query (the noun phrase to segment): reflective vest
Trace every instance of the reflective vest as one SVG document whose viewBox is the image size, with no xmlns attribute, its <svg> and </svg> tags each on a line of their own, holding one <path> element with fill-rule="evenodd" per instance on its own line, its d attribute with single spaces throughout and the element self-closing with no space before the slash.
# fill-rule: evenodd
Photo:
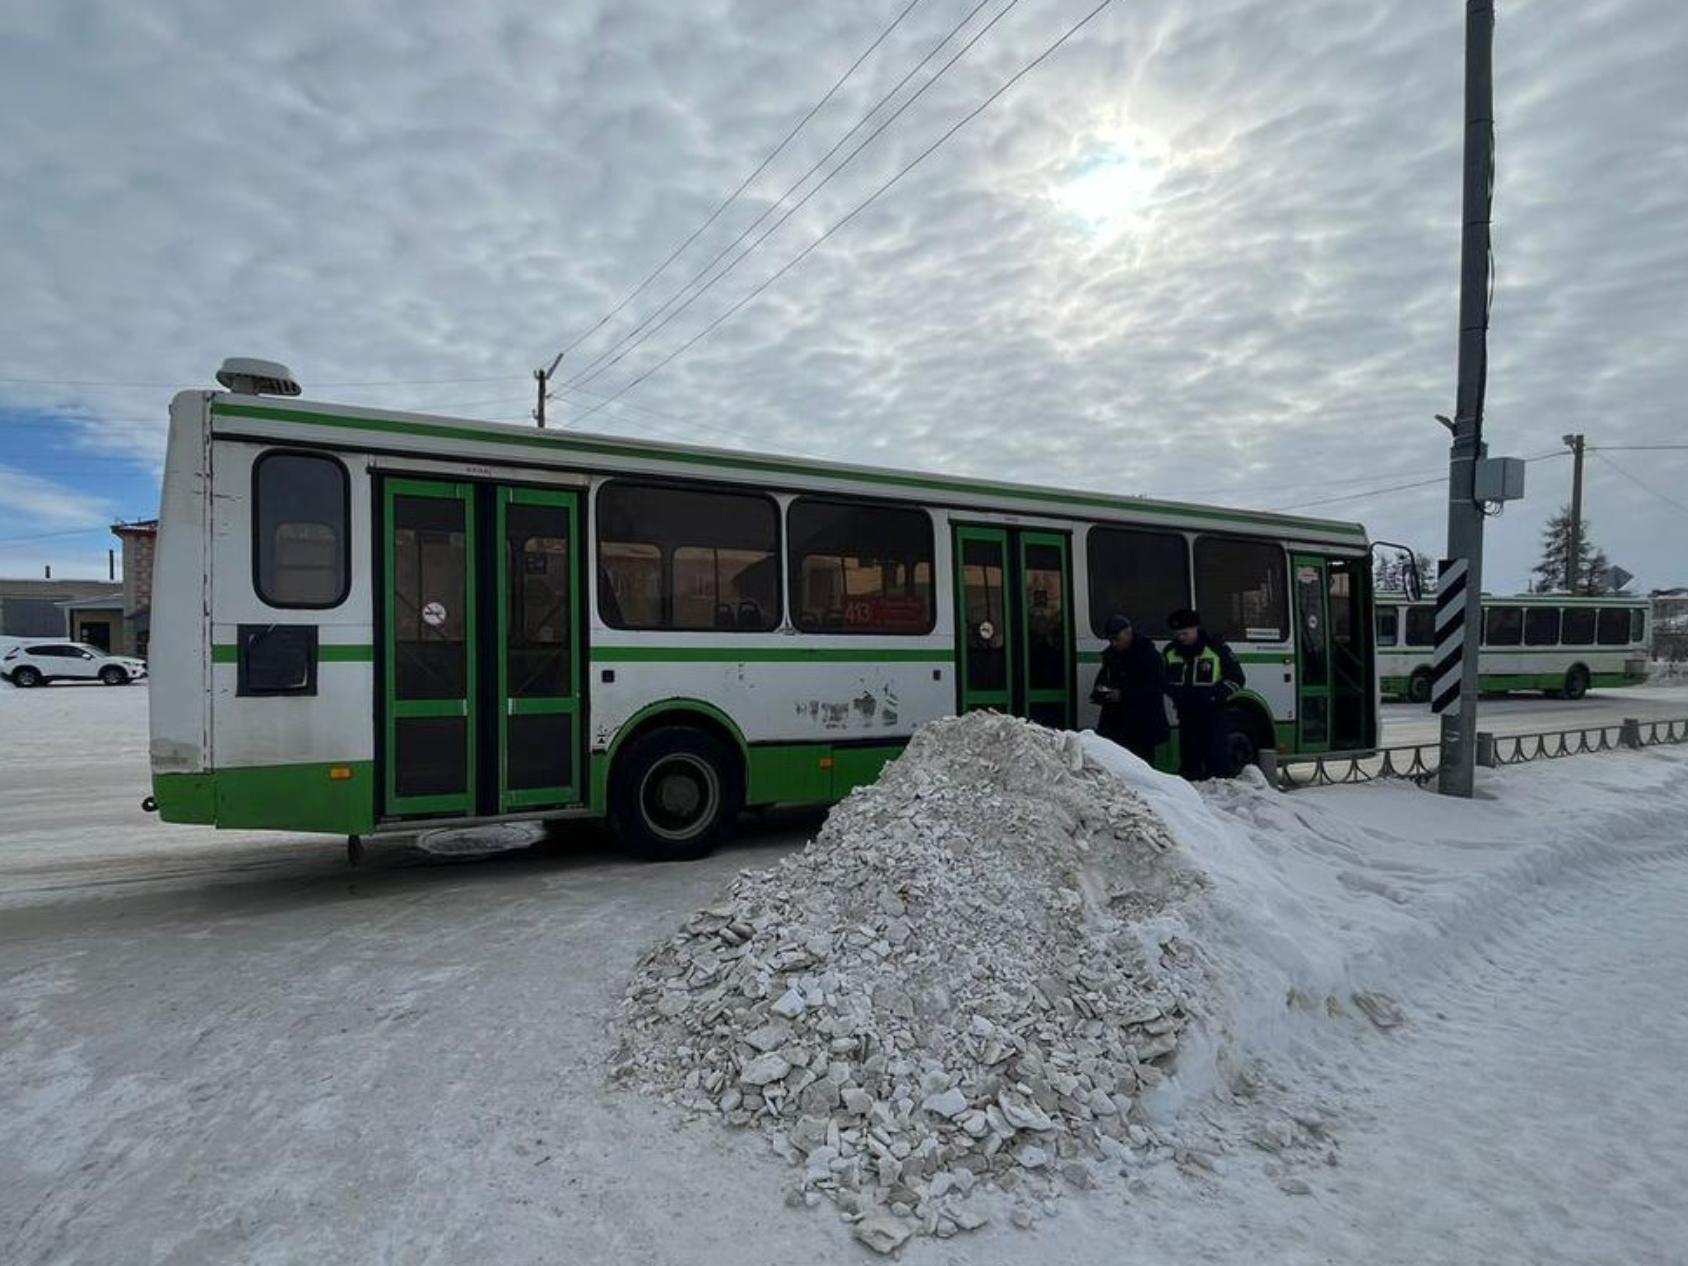
<svg viewBox="0 0 1688 1266">
<path fill-rule="evenodd" d="M 1169 684 L 1176 688 L 1193 689 L 1214 689 L 1223 682 L 1223 665 L 1220 655 L 1209 645 L 1205 645 L 1193 659 L 1184 656 L 1174 642 L 1167 645 L 1165 655 L 1169 676 Z"/>
</svg>

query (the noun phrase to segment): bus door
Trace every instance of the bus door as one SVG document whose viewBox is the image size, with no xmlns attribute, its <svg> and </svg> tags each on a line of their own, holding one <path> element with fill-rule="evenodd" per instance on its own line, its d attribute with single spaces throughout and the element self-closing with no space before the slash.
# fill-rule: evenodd
<svg viewBox="0 0 1688 1266">
<path fill-rule="evenodd" d="M 964 525 L 954 528 L 959 712 L 988 709 L 1025 717 L 1056 728 L 1070 728 L 1073 722 L 1073 654 L 1070 543 L 1066 534 L 981 525 Z"/>
<path fill-rule="evenodd" d="M 1306 752 L 1329 751 L 1331 744 L 1331 647 L 1327 561 L 1316 556 L 1294 555 L 1292 559 L 1297 638 L 1297 706 L 1299 750 Z"/>
<path fill-rule="evenodd" d="M 484 816 L 579 803 L 581 719 L 576 497 L 571 493 L 522 487 L 405 478 L 385 480 L 381 497 L 381 546 L 383 811 L 385 816 Z"/>
</svg>

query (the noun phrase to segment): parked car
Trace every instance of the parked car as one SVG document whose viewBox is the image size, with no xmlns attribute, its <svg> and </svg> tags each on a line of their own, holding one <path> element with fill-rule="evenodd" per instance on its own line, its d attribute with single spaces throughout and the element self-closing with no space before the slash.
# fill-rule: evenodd
<svg viewBox="0 0 1688 1266">
<path fill-rule="evenodd" d="M 0 676 L 16 687 L 26 688 L 58 681 L 96 680 L 113 687 L 144 679 L 148 674 L 145 661 L 134 657 L 109 655 L 94 647 L 78 643 L 42 641 L 14 646 L 0 655 Z"/>
</svg>

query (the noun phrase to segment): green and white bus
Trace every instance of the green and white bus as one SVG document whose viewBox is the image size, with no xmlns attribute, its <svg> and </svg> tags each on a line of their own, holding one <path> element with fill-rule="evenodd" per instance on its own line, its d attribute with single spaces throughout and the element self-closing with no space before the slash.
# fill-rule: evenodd
<svg viewBox="0 0 1688 1266">
<path fill-rule="evenodd" d="M 1513 596 L 1484 596 L 1479 669 L 1481 692 L 1540 691 L 1554 697 L 1580 700 L 1589 689 L 1636 685 L 1645 681 L 1650 654 L 1649 601 L 1644 598 L 1603 597 L 1534 594 Z M 1382 591 L 1376 595 L 1377 651 L 1383 696 L 1425 704 L 1431 692 L 1434 632 L 1434 600 L 1411 601 L 1400 593 Z"/>
<path fill-rule="evenodd" d="M 831 803 L 873 778 L 923 721 L 975 708 L 997 709 L 1063 728 L 1095 723 L 1089 693 L 1107 614 L 1121 610 L 1155 634 L 1173 609 L 1194 605 L 1243 661 L 1250 683 L 1229 705 L 1235 754 L 1373 749 L 1379 734 L 1369 540 L 1357 524 L 282 399 L 299 393 L 284 367 L 231 361 L 218 377 L 231 392 L 183 391 L 172 401 L 153 601 L 150 805 L 167 821 L 361 836 L 445 823 L 568 818 L 607 818 L 629 849 L 651 857 L 695 857 L 719 840 L 743 807 Z"/>
</svg>

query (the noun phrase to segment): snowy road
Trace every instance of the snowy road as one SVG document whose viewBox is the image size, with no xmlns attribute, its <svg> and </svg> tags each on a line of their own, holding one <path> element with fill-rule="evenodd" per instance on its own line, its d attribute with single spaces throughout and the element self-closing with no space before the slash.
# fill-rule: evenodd
<svg viewBox="0 0 1688 1266">
<path fill-rule="evenodd" d="M 866 1259 L 835 1220 L 782 1207 L 780 1165 L 749 1139 L 706 1126 L 678 1128 L 662 1104 L 604 1088 L 609 1022 L 632 963 L 742 865 L 767 863 L 801 840 L 812 823 L 773 824 L 697 866 L 636 867 L 592 846 L 458 862 L 386 845 L 355 873 L 321 840 L 171 829 L 139 815 L 141 691 L 0 692 L 8 748 L 0 785 L 0 1262 L 688 1262 L 688 1266 Z M 1688 750 L 1606 755 L 1484 774 L 1485 800 L 1456 805 L 1399 784 L 1265 798 L 1219 793 L 1209 801 L 1250 831 L 1288 824 L 1341 859 L 1329 881 L 1354 904 L 1341 933 L 1359 951 L 1391 921 L 1408 930 L 1387 958 L 1409 1023 L 1385 1035 L 1353 1022 L 1285 1050 L 1278 1076 L 1339 1105 L 1340 1165 L 1309 1172 L 1310 1195 L 1285 1195 L 1246 1148 L 1210 1176 L 1159 1165 L 1134 1192 L 1110 1188 L 1068 1201 L 1031 1235 L 996 1226 L 962 1241 L 911 1243 L 905 1263 L 1449 1262 L 1663 1263 L 1688 1261 L 1688 1098 L 1680 1088 L 1688 1015 Z M 1645 696 L 1613 696 L 1625 715 Z"/>
</svg>

